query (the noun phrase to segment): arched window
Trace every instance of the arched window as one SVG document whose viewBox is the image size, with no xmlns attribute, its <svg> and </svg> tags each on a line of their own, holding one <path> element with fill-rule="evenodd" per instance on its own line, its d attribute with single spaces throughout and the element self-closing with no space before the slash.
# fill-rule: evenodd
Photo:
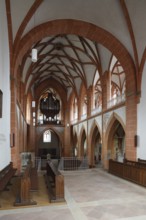
<svg viewBox="0 0 146 220">
<path fill-rule="evenodd" d="M 119 96 L 125 93 L 125 77 L 126 79 L 125 73 L 123 69 L 123 68 L 118 60 L 114 57 L 113 56 L 114 64 L 111 70 L 111 97 L 112 99 L 114 95 L 115 98 L 115 96 Z"/>
<path fill-rule="evenodd" d="M 43 135 L 43 142 L 47 143 L 45 142 L 51 142 L 51 132 L 52 131 L 48 130 L 44 132 Z"/>
<path fill-rule="evenodd" d="M 83 115 L 86 114 L 87 114 L 87 104 L 88 100 L 87 99 L 87 95 L 84 96 L 83 110 Z"/>
<path fill-rule="evenodd" d="M 109 70 L 111 75 L 110 78 L 110 99 L 108 103 L 109 108 L 110 107 L 114 105 L 116 105 L 120 103 L 125 101 L 125 91 L 126 87 L 125 86 L 126 80 L 126 76 L 123 68 L 120 63 L 115 56 L 113 56 L 111 61 L 110 70 Z"/>
<path fill-rule="evenodd" d="M 101 82 L 100 78 L 99 78 L 96 83 L 94 89 L 94 101 L 93 106 L 94 104 L 93 108 L 98 108 L 102 106 L 102 91 Z"/>
<path fill-rule="evenodd" d="M 94 79 L 93 87 L 94 85 L 93 90 L 93 103 L 92 110 L 92 114 L 94 114 L 100 111 L 101 111 L 102 107 L 102 91 L 101 78 L 99 73 L 97 69 Z"/>
<path fill-rule="evenodd" d="M 77 98 L 75 96 L 73 103 L 73 119 L 77 119 L 78 117 L 78 109 Z"/>
</svg>

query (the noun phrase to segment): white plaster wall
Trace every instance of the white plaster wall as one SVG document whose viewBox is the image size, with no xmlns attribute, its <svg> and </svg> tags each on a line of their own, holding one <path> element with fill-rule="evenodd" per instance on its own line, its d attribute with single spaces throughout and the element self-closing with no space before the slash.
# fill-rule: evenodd
<svg viewBox="0 0 146 220">
<path fill-rule="evenodd" d="M 78 136 L 78 125 L 74 125 L 73 128 L 73 132 L 74 136 L 76 133 Z"/>
<path fill-rule="evenodd" d="M 85 122 L 82 122 L 78 124 L 73 126 L 73 132 L 77 134 L 77 137 L 78 139 L 81 134 L 82 127 L 85 131 L 86 135 L 88 135 L 87 121 L 83 121 Z"/>
<path fill-rule="evenodd" d="M 82 128 L 86 129 L 85 130 L 86 136 L 88 132 L 87 131 L 87 121 L 83 121 L 85 122 L 81 122 L 79 125 L 79 130 L 78 131 L 80 135 L 80 133 Z"/>
<path fill-rule="evenodd" d="M 92 118 L 88 120 L 88 131 L 90 134 L 90 131 L 95 120 L 95 118 Z"/>
<path fill-rule="evenodd" d="M 90 134 L 90 131 L 95 121 L 97 125 L 100 130 L 102 136 L 102 117 L 101 115 L 99 116 L 94 117 L 96 118 L 92 118 L 87 121 L 82 122 L 77 125 L 73 126 L 73 130 L 75 134 L 76 131 L 78 137 L 79 137 L 82 127 L 85 129 L 86 135 Z M 103 117 L 103 122 L 104 130 L 105 132 L 107 128 L 109 123 L 110 123 L 111 117 L 112 119 L 112 114 L 115 113 L 120 117 L 124 124 L 125 126 L 126 124 L 126 111 L 125 106 L 117 109 L 104 114 Z"/>
<path fill-rule="evenodd" d="M 112 118 L 112 114 L 115 113 L 120 117 L 124 124 L 125 126 L 126 124 L 126 111 L 125 106 L 120 108 L 119 108 L 104 114 L 103 117 L 103 123 L 105 133 L 108 126 L 109 125 Z"/>
<path fill-rule="evenodd" d="M 142 80 L 141 95 L 140 104 L 138 104 L 137 111 L 137 135 L 139 136 L 138 141 L 137 154 L 137 158 L 146 159 L 146 66 L 145 64 L 144 68 Z"/>
<path fill-rule="evenodd" d="M 119 108 L 113 111 L 122 119 L 122 120 L 125 125 L 126 125 L 126 107 L 125 106 L 120 108 Z"/>
<path fill-rule="evenodd" d="M 100 116 L 102 115 L 98 116 L 89 120 L 88 123 L 88 135 L 90 132 L 94 122 L 96 122 L 96 125 L 97 123 L 99 130 L 100 128 L 100 133 L 102 136 L 102 116 Z"/>
<path fill-rule="evenodd" d="M 0 118 L 0 170 L 6 166 L 10 161 L 11 160 L 10 149 L 10 87 L 9 74 L 10 70 L 9 63 L 9 56 L 8 37 L 7 22 L 6 15 L 5 2 L 6 1 L 2 0 L 0 2 L 0 89 L 2 90 L 3 94 L 3 101 L 2 118 Z"/>
<path fill-rule="evenodd" d="M 102 116 L 97 116 L 95 119 L 98 125 L 101 132 L 102 132 Z"/>
</svg>

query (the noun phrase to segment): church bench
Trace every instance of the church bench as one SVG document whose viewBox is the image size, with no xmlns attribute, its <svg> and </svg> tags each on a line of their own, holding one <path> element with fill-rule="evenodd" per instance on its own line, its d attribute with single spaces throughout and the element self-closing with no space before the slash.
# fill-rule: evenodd
<svg viewBox="0 0 146 220">
<path fill-rule="evenodd" d="M 146 167 L 144 163 L 144 165 L 138 162 L 130 161 L 127 160 L 125 163 L 125 160 L 122 164 L 122 162 L 115 161 L 111 159 L 109 161 L 109 173 L 110 173 L 117 176 L 127 180 L 131 181 L 135 183 L 143 186 L 146 187 Z"/>
<path fill-rule="evenodd" d="M 57 169 L 51 161 L 52 160 L 48 160 L 47 162 L 46 169 L 45 180 L 47 186 L 49 197 L 50 202 L 54 202 L 65 201 L 64 196 L 64 178 L 63 176 Z"/>
<path fill-rule="evenodd" d="M 30 179 L 31 185 L 30 190 L 33 191 L 37 191 L 39 187 L 38 186 L 38 175 L 36 167 L 32 168 L 30 170 Z"/>
<path fill-rule="evenodd" d="M 146 160 L 138 158 L 138 162 L 146 165 Z"/>
<path fill-rule="evenodd" d="M 13 164 L 11 161 L 5 168 L 0 171 L 0 191 L 2 191 L 8 188 L 7 187 L 7 186 L 10 182 L 12 177 L 14 176 L 17 169 L 13 168 Z"/>
<path fill-rule="evenodd" d="M 143 160 L 139 158 L 138 159 L 137 161 L 133 161 L 125 159 L 124 158 L 124 163 L 128 165 L 139 167 L 146 167 L 146 160 Z"/>
<path fill-rule="evenodd" d="M 39 187 L 38 186 L 38 175 L 37 168 L 35 167 L 33 167 L 32 163 L 30 160 L 25 168 L 23 173 L 22 171 L 22 176 L 28 176 L 30 179 L 30 191 L 37 191 Z"/>
<path fill-rule="evenodd" d="M 37 170 L 34 166 L 33 168 L 31 163 L 27 165 L 23 173 L 18 179 L 19 183 L 18 184 L 18 188 L 16 194 L 16 199 L 14 203 L 14 206 L 19 206 L 32 205 L 36 205 L 37 203 L 37 202 L 32 200 L 30 192 L 33 191 L 37 191 L 38 189 L 38 177 Z"/>
</svg>

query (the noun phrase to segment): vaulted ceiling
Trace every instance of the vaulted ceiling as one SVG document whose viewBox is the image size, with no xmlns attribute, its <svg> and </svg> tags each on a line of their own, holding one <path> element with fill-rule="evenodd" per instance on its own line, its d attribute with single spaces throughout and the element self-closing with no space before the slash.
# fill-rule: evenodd
<svg viewBox="0 0 146 220">
<path fill-rule="evenodd" d="M 110 69 L 115 56 L 118 60 L 120 56 L 119 47 L 124 53 L 122 54 L 128 55 L 128 59 L 131 59 L 132 65 L 135 72 L 135 77 L 137 80 L 141 73 L 142 65 L 145 59 L 146 33 L 145 27 L 146 15 L 146 0 L 68 0 L 6 0 L 6 8 L 8 20 L 10 50 L 11 58 L 11 69 L 17 70 L 15 66 L 19 67 L 22 82 L 25 84 L 25 93 L 37 86 L 42 82 L 52 78 L 61 83 L 68 93 L 73 90 L 78 94 L 82 82 L 86 88 L 93 84 L 95 80 L 106 71 Z M 54 21 L 66 21 L 64 20 L 78 21 L 78 22 L 72 22 L 69 28 L 60 25 L 60 30 Z M 34 64 L 31 59 L 31 48 L 37 48 L 38 52 L 38 61 Z M 88 27 L 81 30 L 77 23 L 80 21 L 90 25 Z M 92 33 L 90 24 L 98 28 L 98 33 Z M 122 65 L 125 63 L 123 56 L 120 61 Z"/>
<path fill-rule="evenodd" d="M 68 90 L 72 88 L 74 91 L 78 92 L 79 85 L 83 82 L 84 86 L 87 87 L 89 86 L 89 83 L 92 84 L 96 71 L 100 71 L 100 63 L 98 57 L 98 53 L 97 44 L 82 37 L 74 35 L 54 35 L 56 36 L 47 37 L 43 39 L 34 45 L 38 52 L 38 60 L 35 64 L 31 60 L 31 50 L 29 56 L 25 57 L 25 64 L 23 70 L 26 69 L 24 81 L 26 77 L 27 78 L 31 77 L 37 86 L 38 85 L 45 80 L 53 78 L 63 85 L 62 86 Z"/>
</svg>

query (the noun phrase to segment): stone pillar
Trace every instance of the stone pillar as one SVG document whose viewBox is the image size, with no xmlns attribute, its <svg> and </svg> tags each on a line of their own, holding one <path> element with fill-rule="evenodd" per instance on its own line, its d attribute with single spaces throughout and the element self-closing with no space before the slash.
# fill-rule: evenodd
<svg viewBox="0 0 146 220">
<path fill-rule="evenodd" d="M 126 159 L 135 161 L 137 156 L 136 154 L 137 150 L 135 145 L 135 141 L 134 141 L 136 133 L 137 125 L 137 108 L 136 97 L 135 95 L 131 95 L 126 97 L 126 150 L 125 155 Z"/>
<path fill-rule="evenodd" d="M 109 82 L 108 84 L 109 79 L 108 81 L 109 77 L 107 76 L 109 75 L 107 71 L 103 74 L 102 79 L 102 107 L 103 111 L 107 109 L 107 102 L 109 99 L 109 84 L 108 86 Z"/>
<path fill-rule="evenodd" d="M 127 75 L 126 73 L 126 142 L 125 155 L 126 159 L 131 160 L 136 160 L 137 156 L 137 149 L 136 149 L 134 140 L 137 133 L 137 103 L 136 88 L 136 84 L 134 76 L 135 73 L 129 71 Z"/>
<path fill-rule="evenodd" d="M 70 156 L 71 156 L 71 149 L 72 151 L 71 146 L 72 148 L 71 143 L 71 127 L 69 122 L 70 117 L 69 112 L 70 114 L 69 108 L 67 105 L 65 113 L 65 118 L 64 122 L 65 120 L 64 135 L 64 139 L 63 152 L 63 156 L 67 157 Z"/>
<path fill-rule="evenodd" d="M 107 110 L 108 104 L 107 106 L 109 99 L 110 101 L 110 97 L 111 87 L 110 88 L 111 81 L 110 76 L 110 72 L 107 71 L 103 74 L 102 79 L 102 108 L 103 112 L 106 110 Z M 105 128 L 106 124 L 106 114 L 103 113 L 102 115 L 102 153 L 101 158 L 104 168 L 107 169 L 108 165 L 107 152 L 108 154 L 107 150 L 107 146 L 106 133 L 105 134 L 106 130 Z"/>
<path fill-rule="evenodd" d="M 90 86 L 90 87 L 87 92 L 88 103 L 87 108 L 87 116 L 90 117 L 91 115 L 93 103 L 93 87 Z"/>
</svg>

